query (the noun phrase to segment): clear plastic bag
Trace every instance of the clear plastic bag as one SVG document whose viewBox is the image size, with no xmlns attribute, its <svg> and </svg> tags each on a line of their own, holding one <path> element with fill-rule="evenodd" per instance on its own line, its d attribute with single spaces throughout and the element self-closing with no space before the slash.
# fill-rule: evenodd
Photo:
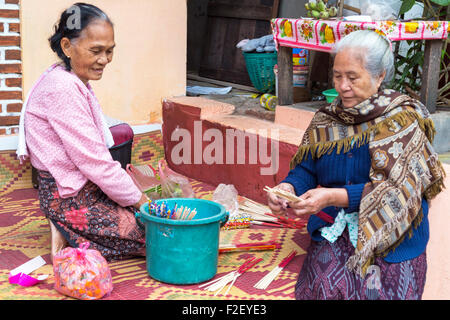
<svg viewBox="0 0 450 320">
<path fill-rule="evenodd" d="M 150 164 L 135 166 L 131 164 L 127 164 L 126 171 L 132 179 L 136 186 L 152 200 L 161 199 L 161 183 L 156 171 Z"/>
<path fill-rule="evenodd" d="M 188 179 L 181 175 L 176 173 L 169 168 L 165 160 L 161 159 L 158 164 L 159 168 L 158 172 L 160 177 L 161 185 L 161 194 L 162 198 L 195 198 L 195 195 L 191 186 Z"/>
<path fill-rule="evenodd" d="M 62 294 L 75 298 L 83 300 L 94 300 L 99 299 L 109 294 L 113 288 L 112 280 L 108 264 L 104 257 L 96 250 L 92 249 L 88 249 L 90 243 L 84 242 L 77 248 L 68 247 L 58 252 L 53 259 L 53 268 L 55 279 L 55 289 Z"/>
<path fill-rule="evenodd" d="M 238 193 L 234 185 L 219 184 L 213 193 L 212 200 L 223 205 L 226 210 L 229 214 L 228 222 L 221 228 L 224 230 L 250 228 L 250 218 L 248 214 L 239 211 Z"/>
<path fill-rule="evenodd" d="M 360 5 L 361 15 L 365 15 L 369 16 L 374 20 L 393 20 L 397 19 L 397 18 L 402 2 L 401 0 L 360 0 Z"/>
<path fill-rule="evenodd" d="M 223 205 L 230 214 L 230 218 L 238 210 L 239 206 L 237 198 L 238 194 L 237 190 L 232 184 L 228 185 L 220 183 L 217 187 L 213 193 L 212 200 Z"/>
</svg>

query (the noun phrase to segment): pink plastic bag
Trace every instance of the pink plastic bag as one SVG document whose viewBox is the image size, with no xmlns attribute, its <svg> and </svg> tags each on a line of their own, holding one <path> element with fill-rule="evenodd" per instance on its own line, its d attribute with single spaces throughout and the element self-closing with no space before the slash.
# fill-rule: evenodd
<svg viewBox="0 0 450 320">
<path fill-rule="evenodd" d="M 159 168 L 158 172 L 160 177 L 162 193 L 162 198 L 194 198 L 195 196 L 192 188 L 187 178 L 181 175 L 176 173 L 170 169 L 164 159 L 161 159 L 158 164 Z"/>
<path fill-rule="evenodd" d="M 112 280 L 108 264 L 104 257 L 96 250 L 88 249 L 90 243 L 84 242 L 77 248 L 68 247 L 58 252 L 53 259 L 53 267 L 55 279 L 55 283 L 54 288 L 62 294 L 79 299 L 86 300 L 92 300 L 99 299 L 109 294 L 113 290 Z"/>
</svg>

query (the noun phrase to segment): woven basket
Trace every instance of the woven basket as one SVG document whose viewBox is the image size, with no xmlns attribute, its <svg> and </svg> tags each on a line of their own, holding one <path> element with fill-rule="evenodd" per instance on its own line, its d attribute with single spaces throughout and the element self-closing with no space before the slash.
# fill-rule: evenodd
<svg viewBox="0 0 450 320">
<path fill-rule="evenodd" d="M 253 85 L 259 92 L 264 93 L 273 93 L 275 90 L 275 77 L 273 69 L 275 64 L 277 64 L 277 52 L 261 53 L 253 53 L 243 52 L 244 57 L 246 64 L 247 70 L 251 81 Z"/>
</svg>

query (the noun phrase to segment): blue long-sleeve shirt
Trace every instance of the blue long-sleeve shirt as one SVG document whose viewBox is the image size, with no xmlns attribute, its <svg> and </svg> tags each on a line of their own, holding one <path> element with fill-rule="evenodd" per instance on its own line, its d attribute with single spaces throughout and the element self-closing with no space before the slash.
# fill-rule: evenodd
<svg viewBox="0 0 450 320">
<path fill-rule="evenodd" d="M 369 173 L 371 162 L 367 144 L 358 148 L 354 148 L 345 153 L 337 154 L 335 149 L 330 155 L 326 154 L 318 159 L 312 159 L 310 155 L 288 173 L 287 177 L 282 181 L 293 185 L 296 194 L 300 195 L 311 189 L 315 188 L 319 185 L 323 187 L 334 188 L 345 188 L 348 194 L 349 204 L 347 208 L 343 208 L 345 212 L 349 213 L 354 212 L 359 212 L 359 207 L 364 186 L 369 180 Z M 395 250 L 388 253 L 384 260 L 391 263 L 396 263 L 415 258 L 425 251 L 429 238 L 428 205 L 427 201 L 423 198 L 422 203 L 423 219 L 419 226 L 415 229 L 413 227 L 413 233 L 411 238 L 407 235 L 402 242 Z M 321 236 L 320 227 L 333 225 L 312 214 L 308 220 L 307 229 L 312 239 L 316 241 L 326 240 Z M 335 218 L 341 208 L 331 206 L 321 210 L 333 218 Z"/>
</svg>

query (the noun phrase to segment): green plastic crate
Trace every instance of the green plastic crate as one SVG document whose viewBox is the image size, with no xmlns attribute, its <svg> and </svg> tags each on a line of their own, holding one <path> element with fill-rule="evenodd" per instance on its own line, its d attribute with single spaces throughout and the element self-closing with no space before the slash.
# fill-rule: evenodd
<svg viewBox="0 0 450 320">
<path fill-rule="evenodd" d="M 253 85 L 259 92 L 264 93 L 274 93 L 275 89 L 275 82 L 274 67 L 277 62 L 277 52 L 261 53 L 253 53 L 243 52 L 244 57 L 246 64 L 247 70 L 251 81 Z"/>
</svg>

